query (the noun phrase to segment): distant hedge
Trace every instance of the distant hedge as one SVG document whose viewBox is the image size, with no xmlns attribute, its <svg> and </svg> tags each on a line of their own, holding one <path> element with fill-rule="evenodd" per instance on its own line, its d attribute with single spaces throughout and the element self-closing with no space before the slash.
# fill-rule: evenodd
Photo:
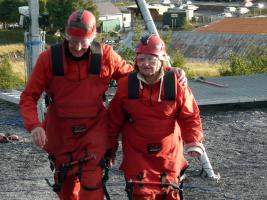
<svg viewBox="0 0 267 200">
<path fill-rule="evenodd" d="M 14 29 L 6 30 L 0 30 L 0 45 L 12 44 L 17 43 L 24 43 L 24 34 L 25 30 L 18 28 Z M 53 44 L 53 43 L 57 42 L 57 37 L 49 34 L 46 34 L 46 44 L 49 45 Z"/>
<path fill-rule="evenodd" d="M 21 29 L 13 29 L 11 30 L 0 30 L 0 45 L 2 44 L 6 44 L 23 43 L 24 41 L 24 31 Z"/>
</svg>

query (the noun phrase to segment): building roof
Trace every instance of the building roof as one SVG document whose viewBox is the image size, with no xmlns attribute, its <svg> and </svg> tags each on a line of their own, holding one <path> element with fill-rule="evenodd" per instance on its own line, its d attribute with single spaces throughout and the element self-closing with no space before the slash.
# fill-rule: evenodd
<svg viewBox="0 0 267 200">
<path fill-rule="evenodd" d="M 159 15 L 163 15 L 164 11 L 165 12 L 170 8 L 172 8 L 168 5 L 156 4 L 148 4 L 148 8 L 149 10 L 153 10 L 157 11 Z M 136 5 L 131 5 L 127 7 L 127 8 L 131 10 L 132 9 L 138 9 L 137 5 L 135 4 Z"/>
<path fill-rule="evenodd" d="M 96 3 L 96 5 L 99 11 L 99 15 L 101 16 L 106 15 L 116 15 L 121 14 L 121 11 L 115 6 L 110 2 L 98 2 L 100 3 Z"/>
<path fill-rule="evenodd" d="M 222 33 L 243 34 L 267 34 L 267 17 L 263 17 L 261 18 L 226 18 L 222 20 L 206 25 L 208 26 L 201 27 L 196 30 L 198 32 L 213 32 Z"/>
</svg>

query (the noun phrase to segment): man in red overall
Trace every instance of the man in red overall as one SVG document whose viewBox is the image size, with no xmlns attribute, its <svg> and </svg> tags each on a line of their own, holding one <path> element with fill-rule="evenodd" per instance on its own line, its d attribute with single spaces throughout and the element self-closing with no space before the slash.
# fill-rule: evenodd
<svg viewBox="0 0 267 200">
<path fill-rule="evenodd" d="M 200 156 L 203 152 L 203 132 L 197 104 L 189 87 L 180 85 L 175 75 L 171 72 L 165 70 L 164 65 L 166 58 L 165 44 L 157 35 L 150 35 L 142 38 L 135 51 L 136 53 L 135 63 L 136 71 L 119 80 L 116 94 L 110 104 L 108 112 L 109 118 L 109 135 L 112 145 L 112 151 L 110 156 L 114 159 L 118 144 L 119 131 L 122 133 L 122 139 L 123 159 L 120 168 L 124 173 L 126 181 L 126 189 L 129 199 L 139 200 L 180 199 L 181 191 L 179 191 L 180 178 L 180 174 L 186 167 L 186 161 L 183 155 L 183 145 L 191 156 Z"/>
<path fill-rule="evenodd" d="M 110 80 L 113 79 L 117 80 L 132 71 L 133 67 L 127 63 L 113 50 L 111 46 L 93 41 L 96 35 L 96 21 L 94 15 L 90 12 L 86 10 L 79 10 L 74 12 L 69 16 L 65 31 L 65 39 L 62 43 L 54 45 L 41 53 L 32 72 L 24 91 L 22 92 L 20 100 L 20 108 L 25 127 L 30 132 L 34 144 L 45 150 L 49 155 L 51 166 L 55 171 L 54 177 L 55 183 L 52 187 L 60 199 L 69 200 L 86 200 L 90 199 L 95 200 L 103 200 L 105 191 L 102 182 L 104 155 L 108 147 L 107 112 L 103 102 L 103 96 L 108 87 Z M 49 104 L 43 124 L 39 121 L 37 113 L 37 103 L 40 96 L 45 91 L 48 95 Z M 185 77 L 183 71 L 176 71 L 180 78 L 184 82 Z"/>
</svg>

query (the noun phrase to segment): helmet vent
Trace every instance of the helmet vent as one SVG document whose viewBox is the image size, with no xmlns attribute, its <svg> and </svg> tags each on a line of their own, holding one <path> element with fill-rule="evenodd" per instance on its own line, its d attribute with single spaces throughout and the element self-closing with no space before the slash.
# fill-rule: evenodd
<svg viewBox="0 0 267 200">
<path fill-rule="evenodd" d="M 141 38 L 140 42 L 141 41 L 143 45 L 147 45 L 149 41 L 149 37 L 150 39 L 151 35 L 145 35 Z"/>
<path fill-rule="evenodd" d="M 79 12 L 77 14 L 76 18 L 76 22 L 81 22 L 82 17 L 84 10 L 79 10 Z"/>
</svg>

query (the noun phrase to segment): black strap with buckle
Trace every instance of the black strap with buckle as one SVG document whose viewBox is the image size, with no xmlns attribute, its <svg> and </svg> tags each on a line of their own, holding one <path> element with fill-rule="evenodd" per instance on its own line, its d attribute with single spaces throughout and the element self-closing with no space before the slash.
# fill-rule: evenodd
<svg viewBox="0 0 267 200">
<path fill-rule="evenodd" d="M 147 146 L 147 150 L 148 154 L 156 154 L 161 151 L 161 147 L 162 149 L 161 144 L 157 143 L 158 144 L 154 143 L 156 144 L 148 144 Z"/>
<path fill-rule="evenodd" d="M 75 125 L 73 126 L 72 127 L 72 132 L 74 136 L 83 135 L 85 132 L 86 134 L 87 128 L 85 125 Z"/>
</svg>

